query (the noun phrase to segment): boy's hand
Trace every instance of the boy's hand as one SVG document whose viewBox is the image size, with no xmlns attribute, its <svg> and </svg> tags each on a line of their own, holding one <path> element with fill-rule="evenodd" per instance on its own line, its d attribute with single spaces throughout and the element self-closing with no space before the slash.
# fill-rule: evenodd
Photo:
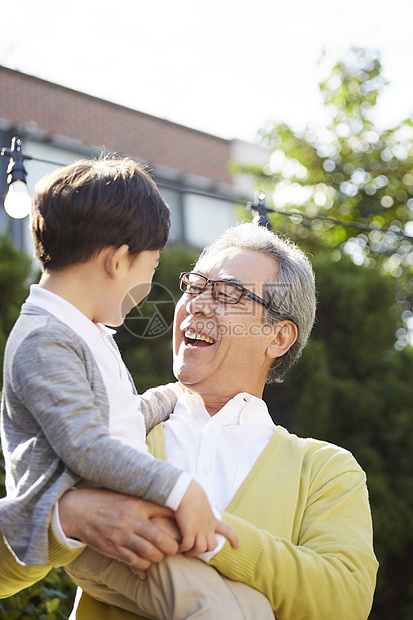
<svg viewBox="0 0 413 620">
<path fill-rule="evenodd" d="M 235 548 L 239 546 L 238 537 L 229 525 L 215 518 L 206 495 L 201 486 L 193 480 L 187 490 L 175 515 L 178 524 L 182 535 L 182 541 L 178 550 L 189 557 L 194 557 L 204 552 L 213 550 L 217 545 L 216 534 L 221 534 L 229 540 L 231 546 Z"/>
</svg>

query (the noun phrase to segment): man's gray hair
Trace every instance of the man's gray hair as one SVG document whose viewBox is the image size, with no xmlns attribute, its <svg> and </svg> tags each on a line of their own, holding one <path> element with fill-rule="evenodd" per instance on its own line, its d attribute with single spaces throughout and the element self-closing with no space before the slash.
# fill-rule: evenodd
<svg viewBox="0 0 413 620">
<path fill-rule="evenodd" d="M 275 360 L 268 373 L 267 383 L 280 382 L 285 374 L 300 356 L 306 344 L 314 322 L 316 306 L 316 297 L 314 273 L 310 262 L 306 255 L 289 239 L 280 237 L 262 226 L 251 222 L 240 224 L 228 229 L 212 243 L 203 250 L 194 269 L 201 260 L 227 248 L 234 247 L 261 252 L 272 257 L 278 265 L 278 274 L 275 270 L 274 280 L 265 283 L 266 299 L 273 306 L 265 311 L 265 322 L 270 325 L 281 319 L 290 319 L 296 324 L 298 331 L 297 340 L 283 356 Z"/>
</svg>

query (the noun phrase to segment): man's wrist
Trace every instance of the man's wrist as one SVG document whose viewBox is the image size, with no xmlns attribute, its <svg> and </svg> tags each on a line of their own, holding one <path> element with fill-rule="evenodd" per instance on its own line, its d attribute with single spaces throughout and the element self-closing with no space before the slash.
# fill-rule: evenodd
<svg viewBox="0 0 413 620">
<path fill-rule="evenodd" d="M 52 525 L 56 537 L 61 544 L 67 548 L 73 550 L 83 548 L 87 545 L 78 540 L 67 537 L 63 529 L 60 518 L 59 506 L 59 502 L 56 502 L 52 514 Z"/>
</svg>

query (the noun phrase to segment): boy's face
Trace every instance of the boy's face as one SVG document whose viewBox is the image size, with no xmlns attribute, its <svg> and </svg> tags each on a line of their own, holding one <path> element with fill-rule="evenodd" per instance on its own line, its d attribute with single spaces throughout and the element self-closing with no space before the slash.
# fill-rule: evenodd
<svg viewBox="0 0 413 620">
<path fill-rule="evenodd" d="M 130 255 L 125 256 L 125 260 L 122 267 L 117 275 L 116 294 L 118 306 L 117 311 L 114 307 L 112 317 L 110 324 L 106 318 L 105 324 L 115 327 L 120 326 L 129 312 L 146 297 L 150 290 L 155 270 L 159 263 L 160 255 L 160 250 L 148 250 L 140 253 L 130 262 Z"/>
</svg>

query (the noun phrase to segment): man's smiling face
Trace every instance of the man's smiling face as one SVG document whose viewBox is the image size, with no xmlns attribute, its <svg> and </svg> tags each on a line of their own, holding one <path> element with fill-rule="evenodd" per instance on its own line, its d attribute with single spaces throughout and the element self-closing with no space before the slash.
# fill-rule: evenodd
<svg viewBox="0 0 413 620">
<path fill-rule="evenodd" d="M 174 326 L 174 374 L 187 388 L 203 397 L 211 393 L 224 400 L 244 391 L 261 397 L 268 371 L 273 360 L 268 354 L 268 347 L 273 338 L 274 326 L 264 325 L 264 306 L 244 296 L 237 305 L 227 305 L 213 299 L 211 285 L 197 296 L 184 294 L 176 306 Z M 201 258 L 194 270 L 212 280 L 232 280 L 240 283 L 257 295 L 265 298 L 265 283 L 273 280 L 277 270 L 277 264 L 272 257 L 257 251 L 231 247 Z"/>
</svg>

